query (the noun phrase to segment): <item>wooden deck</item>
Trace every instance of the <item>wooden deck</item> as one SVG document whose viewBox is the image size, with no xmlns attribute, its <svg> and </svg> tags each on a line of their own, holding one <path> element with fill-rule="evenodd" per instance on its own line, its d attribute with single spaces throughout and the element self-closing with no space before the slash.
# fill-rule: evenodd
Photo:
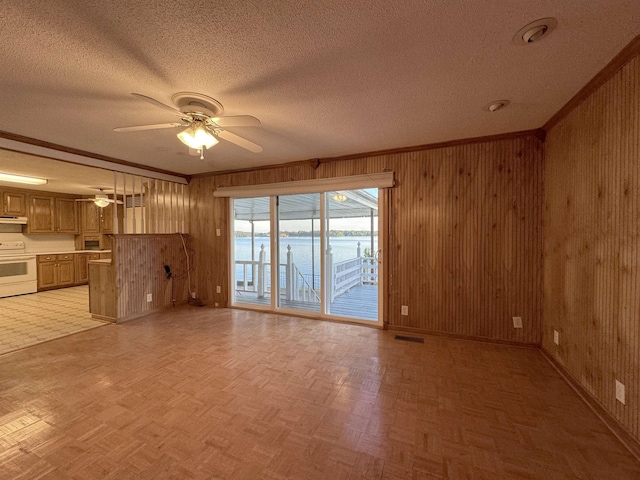
<svg viewBox="0 0 640 480">
<path fill-rule="evenodd" d="M 378 317 L 378 287 L 370 285 L 361 285 L 352 288 L 347 292 L 334 300 L 330 307 L 330 314 L 343 317 L 355 318 L 376 321 Z M 268 307 L 271 301 L 270 297 L 258 298 L 257 293 L 249 292 L 236 292 L 235 303 L 240 304 L 260 305 Z M 320 313 L 320 304 L 316 303 L 310 303 L 299 301 L 288 301 L 281 297 L 280 304 L 281 308 L 293 309 Z"/>
</svg>

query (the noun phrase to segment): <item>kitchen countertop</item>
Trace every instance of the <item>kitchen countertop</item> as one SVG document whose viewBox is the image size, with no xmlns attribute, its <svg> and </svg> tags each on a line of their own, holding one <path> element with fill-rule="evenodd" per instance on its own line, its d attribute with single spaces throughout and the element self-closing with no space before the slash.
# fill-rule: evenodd
<svg viewBox="0 0 640 480">
<path fill-rule="evenodd" d="M 92 264 L 102 264 L 111 265 L 112 260 L 110 259 L 100 259 L 96 260 L 89 260 L 89 263 Z"/>
<path fill-rule="evenodd" d="M 24 254 L 39 255 L 55 255 L 76 254 L 81 254 L 85 253 L 92 254 L 96 254 L 111 253 L 111 250 L 70 250 L 66 251 L 54 251 L 30 252 L 28 251 Z"/>
</svg>

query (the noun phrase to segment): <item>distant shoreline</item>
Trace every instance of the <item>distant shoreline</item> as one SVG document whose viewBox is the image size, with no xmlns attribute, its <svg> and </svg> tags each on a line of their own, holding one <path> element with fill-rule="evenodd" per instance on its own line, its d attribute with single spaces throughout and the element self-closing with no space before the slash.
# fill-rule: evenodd
<svg viewBox="0 0 640 480">
<path fill-rule="evenodd" d="M 371 237 L 371 231 L 360 231 L 338 230 L 332 230 L 328 233 L 330 237 Z M 280 238 L 295 238 L 299 237 L 304 238 L 312 238 L 312 231 L 297 231 L 293 232 L 285 231 L 280 233 Z M 235 238 L 244 238 L 251 237 L 251 232 L 235 231 Z M 266 232 L 255 232 L 255 238 L 270 238 L 270 233 Z M 313 232 L 313 236 L 317 238 L 320 232 L 318 231 Z M 374 231 L 372 236 L 377 237 L 378 236 L 378 232 Z"/>
</svg>

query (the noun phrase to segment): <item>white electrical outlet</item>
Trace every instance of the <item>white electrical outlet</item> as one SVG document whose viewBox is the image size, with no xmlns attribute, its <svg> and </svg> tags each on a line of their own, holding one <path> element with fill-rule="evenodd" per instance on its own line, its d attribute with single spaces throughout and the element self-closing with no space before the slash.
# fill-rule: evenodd
<svg viewBox="0 0 640 480">
<path fill-rule="evenodd" d="M 221 292 L 221 286 L 217 286 L 216 289 L 216 293 L 220 294 Z"/>
<path fill-rule="evenodd" d="M 221 231 L 218 227 L 216 230 L 216 236 L 221 236 Z"/>
<path fill-rule="evenodd" d="M 615 382 L 615 392 L 616 400 L 617 400 L 624 405 L 625 405 L 625 385 L 620 382 L 616 379 Z"/>
<path fill-rule="evenodd" d="M 514 328 L 523 328 L 522 317 L 512 317 L 513 323 Z"/>
<path fill-rule="evenodd" d="M 214 302 L 214 306 L 217 307 L 220 305 L 216 302 L 215 304 Z"/>
<path fill-rule="evenodd" d="M 553 340 L 556 345 L 559 345 L 559 332 L 557 330 L 553 330 L 553 336 L 554 334 Z"/>
<path fill-rule="evenodd" d="M 147 302 L 151 302 L 153 301 L 152 299 L 152 295 L 153 294 L 149 293 L 147 295 Z"/>
<path fill-rule="evenodd" d="M 402 305 L 401 308 L 401 315 L 406 316 L 408 315 L 408 306 L 406 305 Z"/>
</svg>

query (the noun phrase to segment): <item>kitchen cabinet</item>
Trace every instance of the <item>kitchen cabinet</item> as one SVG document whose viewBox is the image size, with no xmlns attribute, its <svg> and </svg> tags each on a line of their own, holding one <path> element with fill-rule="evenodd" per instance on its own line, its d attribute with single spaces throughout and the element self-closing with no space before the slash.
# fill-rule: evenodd
<svg viewBox="0 0 640 480">
<path fill-rule="evenodd" d="M 75 285 L 80 285 L 87 284 L 89 279 L 88 270 L 88 262 L 91 260 L 97 260 L 101 258 L 102 254 L 94 253 L 90 254 L 86 253 L 80 254 L 75 254 Z"/>
<path fill-rule="evenodd" d="M 78 223 L 78 213 L 77 202 L 72 198 L 55 198 L 55 221 L 56 233 L 79 234 Z"/>
<path fill-rule="evenodd" d="M 93 202 L 82 202 L 81 213 L 82 211 L 82 234 L 97 234 L 101 233 L 101 209 Z"/>
<path fill-rule="evenodd" d="M 62 254 L 60 255 L 37 255 L 38 276 L 37 274 L 38 291 L 50 289 L 70 286 L 74 285 L 75 279 L 75 271 L 74 254 Z"/>
<path fill-rule="evenodd" d="M 26 196 L 24 193 L 4 191 L 2 194 L 2 215 L 21 216 L 26 216 Z"/>
<path fill-rule="evenodd" d="M 55 202 L 54 197 L 49 196 L 31 195 L 29 197 L 29 210 L 28 233 L 55 233 L 55 227 L 54 214 Z"/>
<path fill-rule="evenodd" d="M 29 220 L 27 226 L 27 230 L 29 234 L 38 233 L 79 234 L 78 221 L 78 213 L 77 202 L 72 198 L 37 195 L 29 195 L 28 199 L 29 205 Z"/>
</svg>

